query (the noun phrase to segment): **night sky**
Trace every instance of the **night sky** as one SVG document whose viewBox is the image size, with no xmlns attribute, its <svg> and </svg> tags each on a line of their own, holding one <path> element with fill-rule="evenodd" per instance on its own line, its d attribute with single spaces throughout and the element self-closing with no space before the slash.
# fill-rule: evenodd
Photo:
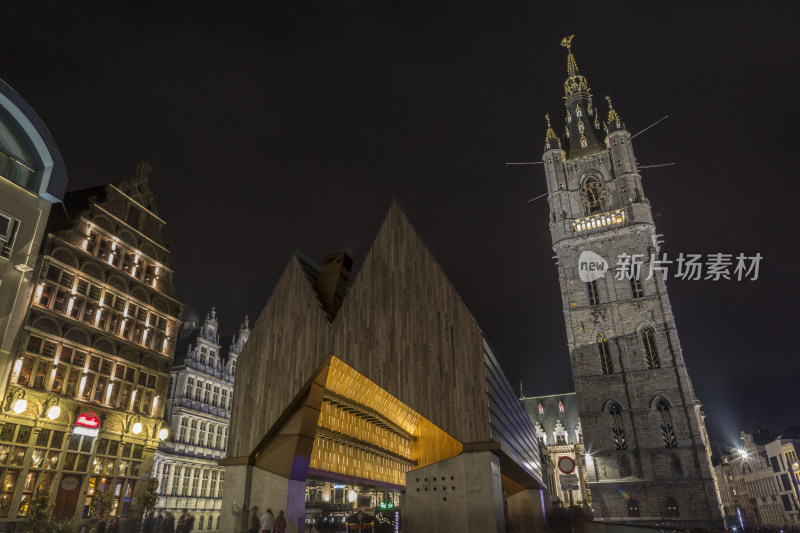
<svg viewBox="0 0 800 533">
<path fill-rule="evenodd" d="M 527 396 L 572 391 L 561 302 L 548 227 L 547 200 L 527 201 L 547 191 L 541 166 L 507 167 L 504 163 L 541 160 L 547 112 L 559 134 L 563 129 L 566 51 L 558 45 L 564 35 L 574 34 L 573 51 L 604 118 L 607 93 L 633 134 L 667 114 L 671 117 L 633 141 L 639 164 L 676 163 L 671 167 L 641 170 L 666 253 L 760 253 L 763 257 L 758 281 L 667 281 L 685 358 L 712 430 L 724 441 L 764 425 L 775 431 L 800 423 L 796 393 L 800 370 L 795 332 L 798 326 L 798 165 L 789 158 L 798 148 L 800 46 L 790 2 L 724 3 L 724 9 L 672 2 L 661 12 L 622 2 L 518 2 L 484 8 L 381 3 L 293 2 L 291 6 L 265 2 L 247 7 L 205 2 L 116 5 L 112 3 L 20 2 L 4 5 L 0 76 L 26 99 L 47 124 L 64 157 L 72 190 L 118 180 L 144 158 L 152 163 L 151 185 L 157 195 L 158 212 L 165 220 L 180 299 L 187 304 L 186 320 L 202 316 L 215 304 L 225 333 L 233 333 L 247 312 L 254 322 L 295 249 L 319 261 L 325 253 L 347 251 L 359 266 L 393 197 L 398 199 L 485 332 L 515 389 L 522 378 Z"/>
</svg>

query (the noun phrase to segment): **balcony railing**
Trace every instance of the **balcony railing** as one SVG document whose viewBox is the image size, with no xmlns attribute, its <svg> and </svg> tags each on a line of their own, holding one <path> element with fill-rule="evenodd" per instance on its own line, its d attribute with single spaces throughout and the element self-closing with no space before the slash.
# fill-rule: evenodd
<svg viewBox="0 0 800 533">
<path fill-rule="evenodd" d="M 613 211 L 597 214 L 582 218 L 576 219 L 572 222 L 572 233 L 578 233 L 585 232 L 597 229 L 612 227 L 620 227 L 626 224 L 627 220 L 625 209 L 618 209 Z"/>
</svg>

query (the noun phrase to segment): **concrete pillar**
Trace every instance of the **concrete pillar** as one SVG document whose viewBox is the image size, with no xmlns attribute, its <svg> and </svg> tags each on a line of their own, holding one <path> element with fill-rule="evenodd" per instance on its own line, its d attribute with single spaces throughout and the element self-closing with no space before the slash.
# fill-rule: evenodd
<svg viewBox="0 0 800 533">
<path fill-rule="evenodd" d="M 522 532 L 543 532 L 546 524 L 545 519 L 546 511 L 549 506 L 547 501 L 548 497 L 544 490 L 538 489 L 526 489 L 507 497 L 509 527 L 509 531 L 513 533 Z"/>
<path fill-rule="evenodd" d="M 444 531 L 456 531 L 466 533 L 506 533 L 505 524 L 503 494 L 498 457 L 490 451 L 463 452 L 455 457 L 408 472 L 406 476 L 406 489 L 402 520 L 402 531 L 417 533 L 440 533 Z"/>
<path fill-rule="evenodd" d="M 250 510 L 254 505 L 258 507 L 259 514 L 263 514 L 269 507 L 277 518 L 280 511 L 284 511 L 287 523 L 287 533 L 300 533 L 304 532 L 305 514 L 305 481 L 293 480 L 267 471 L 252 465 L 226 465 L 221 515 L 222 519 L 220 530 L 232 533 L 241 533 L 245 506 Z"/>
</svg>

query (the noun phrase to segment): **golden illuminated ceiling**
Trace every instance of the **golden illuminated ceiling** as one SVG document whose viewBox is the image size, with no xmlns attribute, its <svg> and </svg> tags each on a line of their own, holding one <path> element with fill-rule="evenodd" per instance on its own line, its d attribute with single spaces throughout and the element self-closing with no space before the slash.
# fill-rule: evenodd
<svg viewBox="0 0 800 533">
<path fill-rule="evenodd" d="M 322 471 L 400 486 L 405 485 L 405 473 L 412 469 L 424 466 L 458 455 L 462 450 L 461 443 L 336 357 L 331 357 L 309 468 Z"/>
</svg>

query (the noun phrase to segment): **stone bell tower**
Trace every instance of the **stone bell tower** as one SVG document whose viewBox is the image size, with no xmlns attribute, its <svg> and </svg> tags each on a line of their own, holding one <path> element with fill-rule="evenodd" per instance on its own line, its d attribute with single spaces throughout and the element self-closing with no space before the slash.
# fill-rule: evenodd
<svg viewBox="0 0 800 533">
<path fill-rule="evenodd" d="M 594 511 L 596 519 L 650 522 L 671 522 L 710 527 L 722 523 L 710 466 L 708 441 L 700 407 L 687 372 L 663 276 L 657 263 L 659 248 L 649 201 L 645 195 L 628 130 L 607 96 L 607 117 L 602 121 L 586 78 L 580 74 L 571 47 L 572 35 L 560 43 L 567 49 L 567 78 L 564 84 L 566 113 L 564 135 L 556 135 L 548 115 L 543 158 L 550 210 L 550 229 L 555 252 L 574 383 L 579 403 Z"/>
</svg>

